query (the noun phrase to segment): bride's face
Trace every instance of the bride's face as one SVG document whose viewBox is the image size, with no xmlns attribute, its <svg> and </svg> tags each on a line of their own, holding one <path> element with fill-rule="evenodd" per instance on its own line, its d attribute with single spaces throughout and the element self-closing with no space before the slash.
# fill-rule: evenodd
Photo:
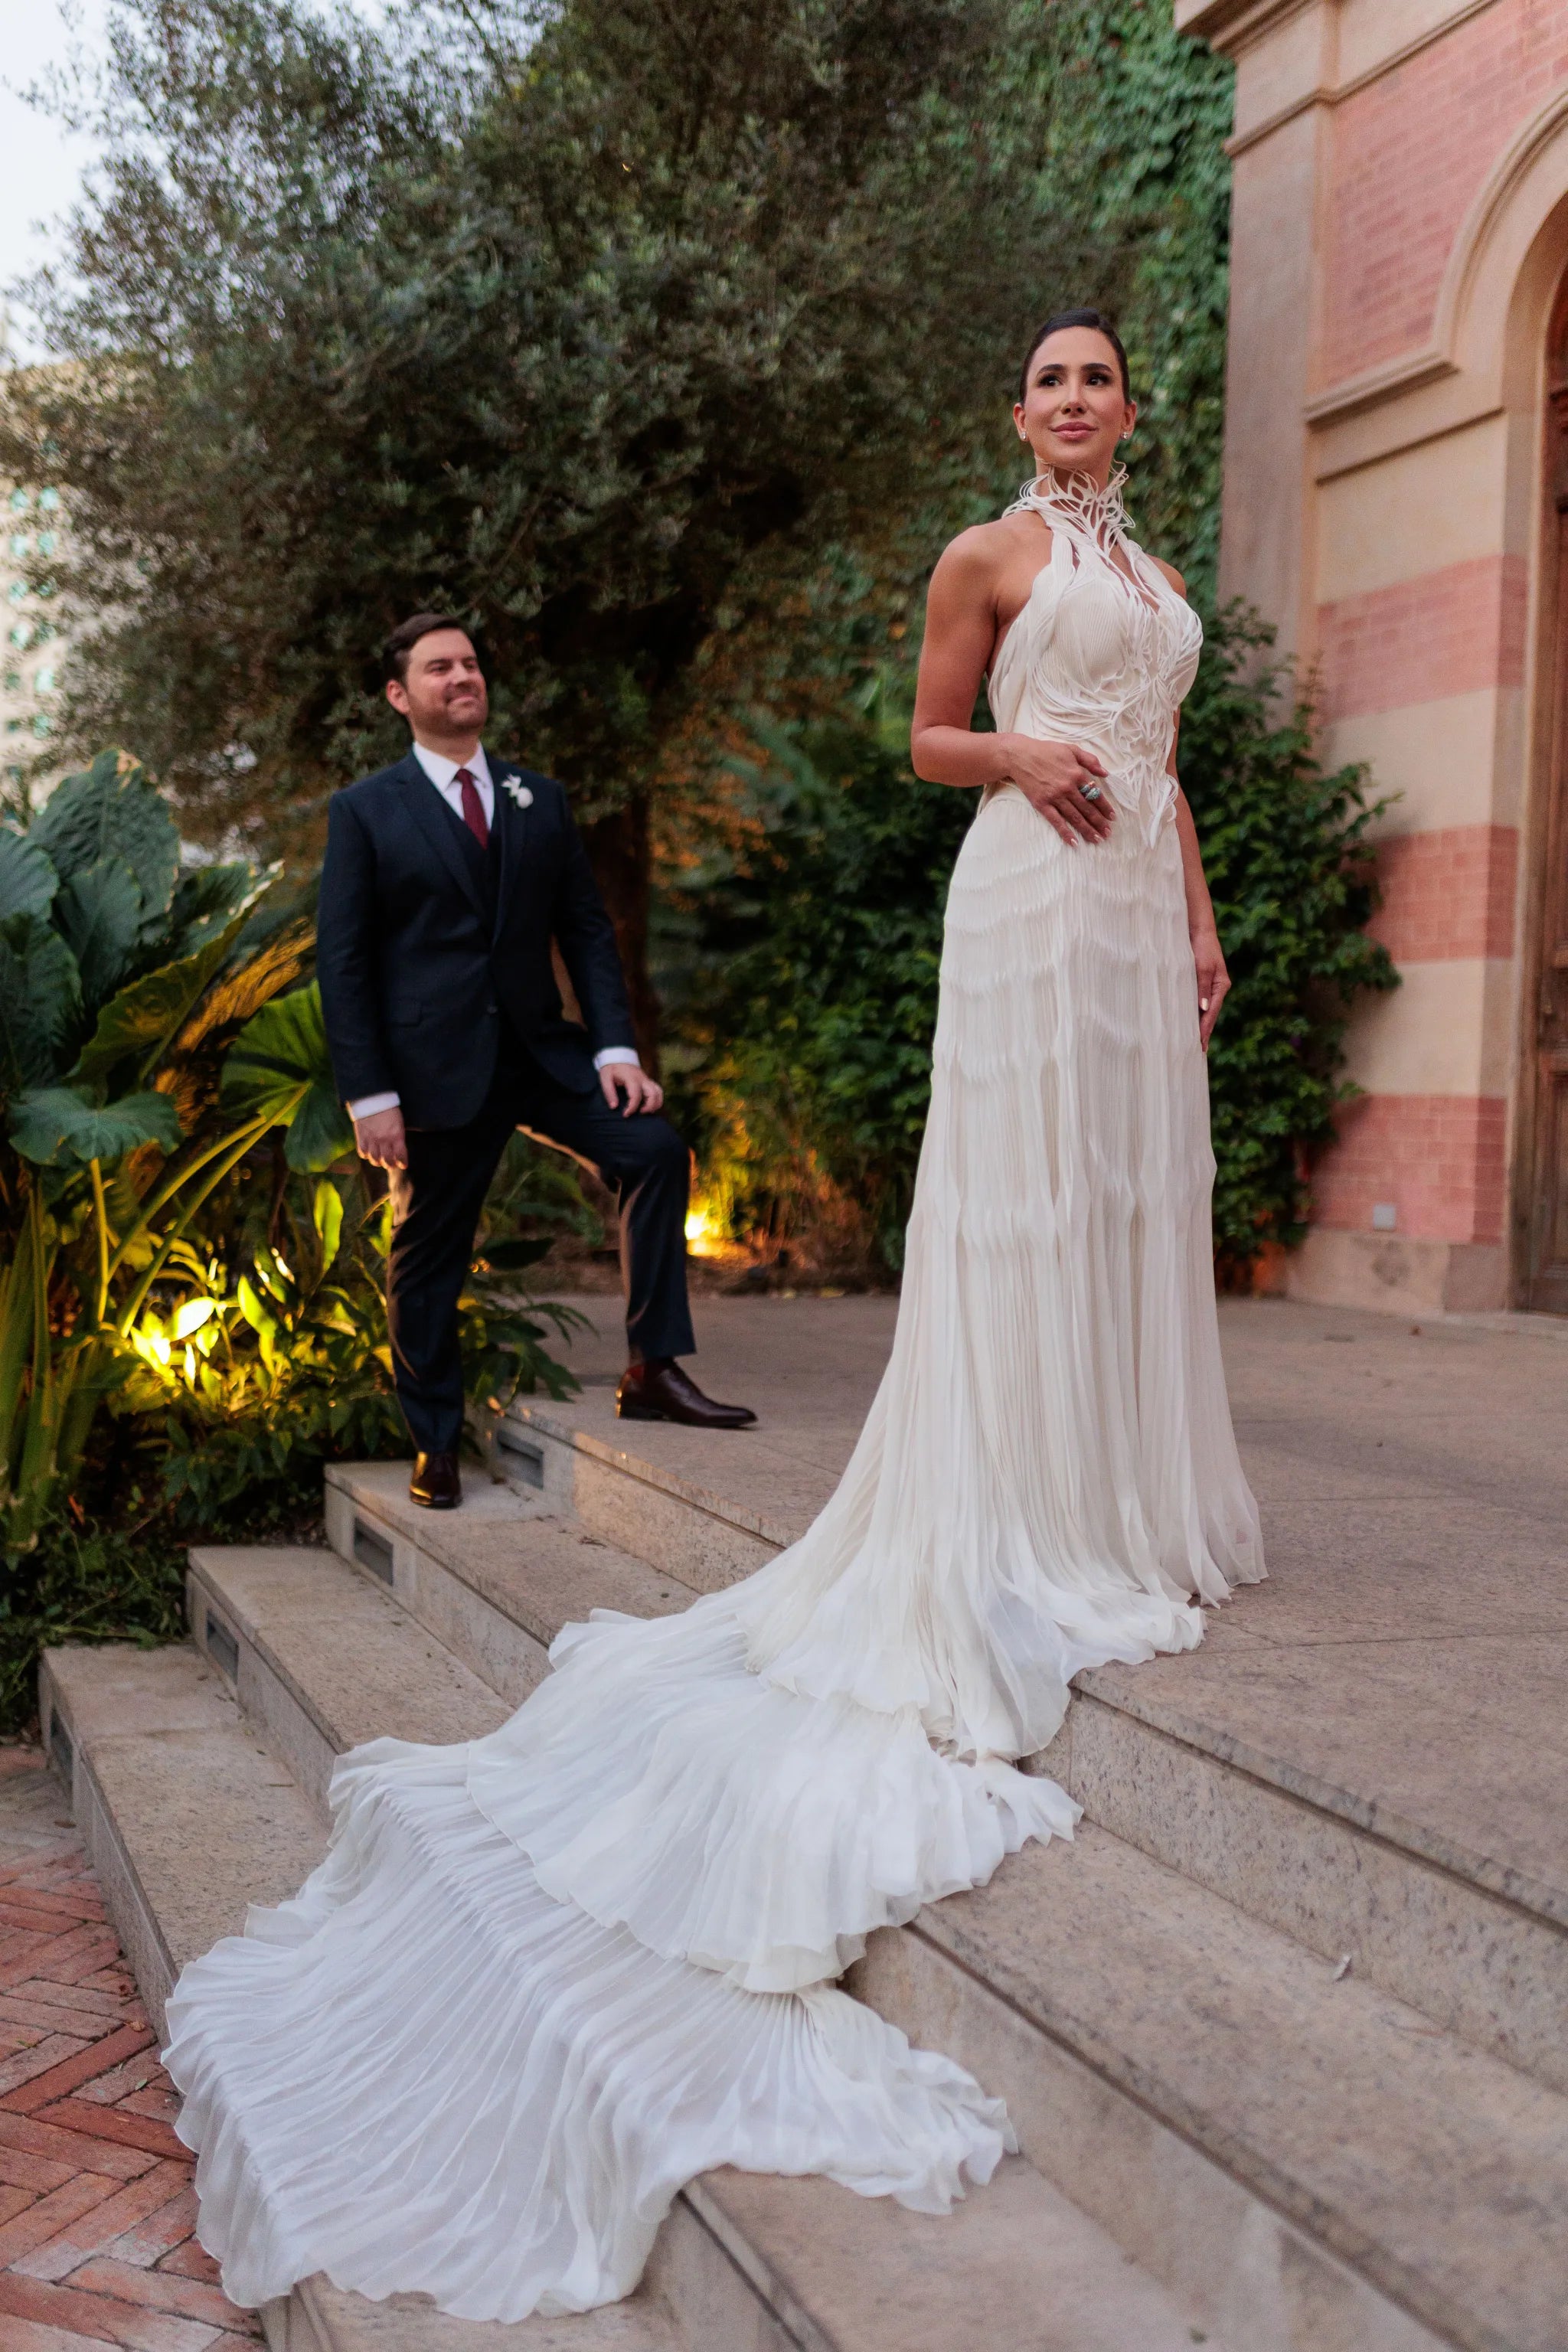
<svg viewBox="0 0 1568 2352">
<path fill-rule="evenodd" d="M 1102 334 L 1090 328 L 1072 327 L 1053 332 L 1034 352 L 1028 367 L 1026 398 L 1013 409 L 1019 437 L 1033 448 L 1039 470 L 1088 473 L 1102 485 L 1108 480 L 1121 437 L 1131 430 L 1138 410 L 1124 394 L 1115 350 Z"/>
</svg>

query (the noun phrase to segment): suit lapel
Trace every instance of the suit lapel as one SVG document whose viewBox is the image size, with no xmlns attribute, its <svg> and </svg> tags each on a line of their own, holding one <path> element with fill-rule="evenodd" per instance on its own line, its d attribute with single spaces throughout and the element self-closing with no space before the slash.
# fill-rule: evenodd
<svg viewBox="0 0 1568 2352">
<path fill-rule="evenodd" d="M 436 789 L 413 754 L 408 754 L 396 772 L 400 782 L 405 786 L 405 802 L 410 814 L 429 845 L 482 919 L 486 911 L 479 882 L 449 821 L 449 812 L 444 808 Z"/>
<path fill-rule="evenodd" d="M 500 863 L 494 937 L 499 938 L 508 912 L 510 900 L 523 863 L 531 809 L 519 807 L 506 789 L 505 779 L 515 780 L 519 772 L 512 765 L 490 760 L 490 772 L 494 786 L 495 823 L 500 834 Z"/>
</svg>

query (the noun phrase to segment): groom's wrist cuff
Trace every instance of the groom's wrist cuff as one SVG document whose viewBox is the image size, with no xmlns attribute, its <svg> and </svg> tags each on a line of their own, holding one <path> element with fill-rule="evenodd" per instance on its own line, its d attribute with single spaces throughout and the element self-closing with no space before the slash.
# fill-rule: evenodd
<svg viewBox="0 0 1568 2352">
<path fill-rule="evenodd" d="M 596 1070 L 601 1070 L 609 1065 L 623 1065 L 641 1067 L 637 1049 L 629 1046 L 611 1046 L 599 1051 L 594 1057 L 594 1065 Z"/>
<path fill-rule="evenodd" d="M 359 1121 L 400 1106 L 400 1095 L 396 1090 L 392 1090 L 360 1098 L 347 1103 L 345 1107 L 352 1120 Z"/>
</svg>

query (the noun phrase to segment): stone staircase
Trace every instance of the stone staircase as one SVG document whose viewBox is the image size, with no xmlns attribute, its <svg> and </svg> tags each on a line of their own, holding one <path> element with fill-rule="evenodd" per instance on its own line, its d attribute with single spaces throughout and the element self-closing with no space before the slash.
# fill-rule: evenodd
<svg viewBox="0 0 1568 2352">
<path fill-rule="evenodd" d="M 858 2200 L 825 2183 L 720 2172 L 691 2185 L 669 2216 L 639 2294 L 609 2312 L 504 2329 L 447 2320 L 413 2297 L 374 2305 L 313 2279 L 266 2316 L 278 2352 L 1171 2352 L 1201 2342 L 1233 2352 L 1565 2352 L 1568 2319 L 1568 1891 L 1511 1853 L 1500 1858 L 1359 1790 L 1353 1737 L 1303 1763 L 1279 1657 L 1247 1636 L 1245 1599 L 1195 1656 L 1090 1675 L 1043 1768 L 1069 1785 L 1089 1814 L 1076 1844 L 1028 1849 L 984 1888 L 875 1937 L 852 1988 L 920 2041 L 947 2050 L 1008 2100 L 1024 2151 L 945 2222 Z M 43 1719 L 127 1951 L 155 2016 L 182 1962 L 240 1923 L 245 1903 L 291 1893 L 323 1849 L 325 1787 L 336 1755 L 372 1736 L 457 1741 L 492 1728 L 539 1681 L 554 1633 L 595 1605 L 654 1615 L 743 1574 L 793 1533 L 732 1458 L 740 1501 L 600 1423 L 534 1407 L 515 1410 L 495 1434 L 496 1485 L 470 1472 L 464 1510 L 437 1517 L 413 1509 L 396 1465 L 331 1470 L 326 1486 L 330 1549 L 198 1549 L 189 1570 L 191 1646 L 157 1652 L 57 1650 L 42 1671 Z"/>
</svg>

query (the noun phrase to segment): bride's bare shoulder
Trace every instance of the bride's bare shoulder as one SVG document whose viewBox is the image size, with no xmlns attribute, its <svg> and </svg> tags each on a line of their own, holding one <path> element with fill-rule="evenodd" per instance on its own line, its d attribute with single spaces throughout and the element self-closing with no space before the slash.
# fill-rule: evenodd
<svg viewBox="0 0 1568 2352">
<path fill-rule="evenodd" d="M 947 544 L 933 572 L 933 583 L 956 590 L 997 590 L 1026 552 L 1036 566 L 1049 552 L 1049 531 L 1039 517 L 1031 515 L 1009 515 L 964 530 Z"/>
</svg>

